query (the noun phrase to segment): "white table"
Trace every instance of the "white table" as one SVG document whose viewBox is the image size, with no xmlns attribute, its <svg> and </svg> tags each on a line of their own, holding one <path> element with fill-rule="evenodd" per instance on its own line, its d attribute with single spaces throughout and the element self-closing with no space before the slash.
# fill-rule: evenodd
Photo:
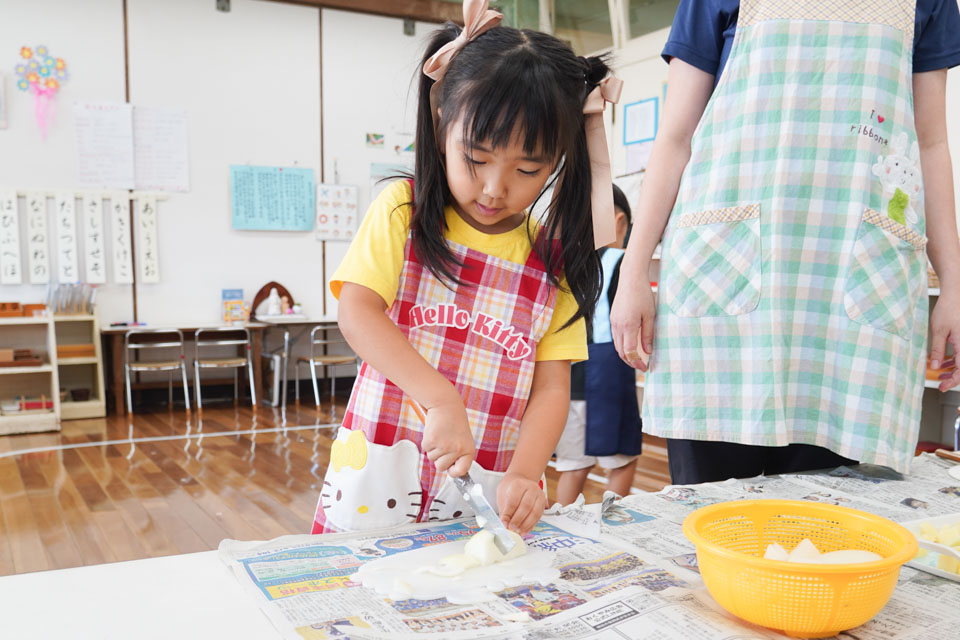
<svg viewBox="0 0 960 640">
<path fill-rule="evenodd" d="M 280 636 L 214 551 L 0 577 L 0 638 L 12 640 L 87 640 L 149 640 L 228 638 L 232 640 L 268 640 Z"/>
</svg>

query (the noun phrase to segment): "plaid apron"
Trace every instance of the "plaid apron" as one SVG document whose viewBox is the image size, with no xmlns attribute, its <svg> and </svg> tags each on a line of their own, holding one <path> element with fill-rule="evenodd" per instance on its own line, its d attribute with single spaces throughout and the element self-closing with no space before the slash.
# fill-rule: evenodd
<svg viewBox="0 0 960 640">
<path fill-rule="evenodd" d="M 928 312 L 923 194 L 913 114 L 912 59 L 915 0 L 840 1 L 743 0 L 730 57 L 693 137 L 690 159 L 664 236 L 656 335 L 643 408 L 644 431 L 663 437 L 772 446 L 802 443 L 825 447 L 845 457 L 907 471 L 918 435 L 925 368 Z"/>
<path fill-rule="evenodd" d="M 497 486 L 512 458 L 532 384 L 537 344 L 549 329 L 557 292 L 551 285 L 542 262 L 532 250 L 526 264 L 516 264 L 452 242 L 449 247 L 464 266 L 453 271 L 465 284 L 448 288 L 417 260 L 408 236 L 398 294 L 387 314 L 424 359 L 454 384 L 463 399 L 477 451 L 471 474 L 494 506 Z M 334 447 L 315 517 L 313 533 L 386 527 L 406 523 L 473 515 L 446 473 L 440 474 L 420 450 L 423 426 L 400 389 L 368 364 L 362 364 Z"/>
</svg>

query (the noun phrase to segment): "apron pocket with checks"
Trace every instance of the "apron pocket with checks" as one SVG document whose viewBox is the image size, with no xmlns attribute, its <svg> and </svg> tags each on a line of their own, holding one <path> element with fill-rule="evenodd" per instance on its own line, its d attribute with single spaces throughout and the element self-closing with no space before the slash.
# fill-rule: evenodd
<svg viewBox="0 0 960 640">
<path fill-rule="evenodd" d="M 661 284 L 660 294 L 673 313 L 683 317 L 728 316 L 748 313 L 758 306 L 761 287 L 760 204 L 748 204 L 687 214 L 680 218 L 672 234 L 669 251 L 672 263 Z"/>
<path fill-rule="evenodd" d="M 925 247 L 927 240 L 924 236 L 871 209 L 866 209 L 863 215 L 854 246 L 845 288 L 844 305 L 847 313 L 852 320 L 898 335 L 909 340 L 915 306 L 923 293 L 924 273 L 926 268 Z"/>
</svg>

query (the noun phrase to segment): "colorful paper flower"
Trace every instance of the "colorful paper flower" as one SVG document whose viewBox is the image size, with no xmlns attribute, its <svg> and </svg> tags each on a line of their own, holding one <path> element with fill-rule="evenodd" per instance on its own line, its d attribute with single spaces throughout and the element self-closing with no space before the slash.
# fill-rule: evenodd
<svg viewBox="0 0 960 640">
<path fill-rule="evenodd" d="M 38 71 L 39 75 L 42 77 L 46 77 L 50 76 L 52 72 L 52 68 L 47 66 L 42 66 Z"/>
<path fill-rule="evenodd" d="M 36 73 L 29 73 L 26 77 L 26 78 L 31 84 L 35 84 L 39 82 L 39 75 Z"/>
<path fill-rule="evenodd" d="M 69 79 L 69 72 L 65 69 L 56 69 L 55 74 L 56 78 L 62 82 Z"/>
<path fill-rule="evenodd" d="M 31 59 L 27 64 L 29 70 L 35 71 L 39 68 L 39 64 L 35 59 Z"/>
<path fill-rule="evenodd" d="M 15 71 L 17 75 L 21 75 L 21 76 L 25 75 L 27 70 L 27 66 L 26 65 L 21 63 L 22 64 L 17 64 L 15 67 Z"/>
<path fill-rule="evenodd" d="M 44 58 L 43 63 L 46 67 L 54 68 L 56 64 L 56 60 L 52 57 L 48 56 Z"/>
<path fill-rule="evenodd" d="M 48 50 L 46 46 L 42 45 L 38 45 L 35 50 L 36 53 L 38 57 L 44 57 L 48 55 Z"/>
<path fill-rule="evenodd" d="M 59 83 L 57 79 L 53 78 L 47 78 L 45 81 L 46 88 L 50 89 L 54 89 L 54 90 L 59 88 Z"/>
<path fill-rule="evenodd" d="M 28 81 L 26 79 L 22 78 L 21 78 L 17 83 L 18 88 L 22 91 L 26 91 L 28 90 L 30 85 Z"/>
<path fill-rule="evenodd" d="M 20 54 L 22 58 L 27 59 L 32 58 L 33 54 L 32 50 L 28 47 L 23 46 L 25 47 L 21 47 Z"/>
<path fill-rule="evenodd" d="M 61 58 L 56 58 L 55 63 L 55 68 L 59 70 L 62 70 L 66 68 L 66 65 L 65 61 Z"/>
</svg>

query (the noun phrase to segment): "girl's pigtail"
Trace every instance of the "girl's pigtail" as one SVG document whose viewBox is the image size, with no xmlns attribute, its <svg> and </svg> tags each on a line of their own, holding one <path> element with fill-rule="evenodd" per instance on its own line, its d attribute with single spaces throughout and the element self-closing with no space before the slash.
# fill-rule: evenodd
<svg viewBox="0 0 960 640">
<path fill-rule="evenodd" d="M 446 204 L 451 198 L 447 182 L 439 132 L 436 124 L 439 120 L 431 103 L 431 93 L 434 89 L 435 81 L 422 72 L 423 64 L 445 44 L 456 38 L 460 31 L 459 26 L 448 22 L 444 27 L 434 32 L 417 72 L 419 77 L 415 146 L 414 211 L 411 222 L 412 246 L 417 259 L 443 282 L 460 282 L 451 268 L 458 263 L 442 235 L 446 224 L 444 214 Z"/>
</svg>

